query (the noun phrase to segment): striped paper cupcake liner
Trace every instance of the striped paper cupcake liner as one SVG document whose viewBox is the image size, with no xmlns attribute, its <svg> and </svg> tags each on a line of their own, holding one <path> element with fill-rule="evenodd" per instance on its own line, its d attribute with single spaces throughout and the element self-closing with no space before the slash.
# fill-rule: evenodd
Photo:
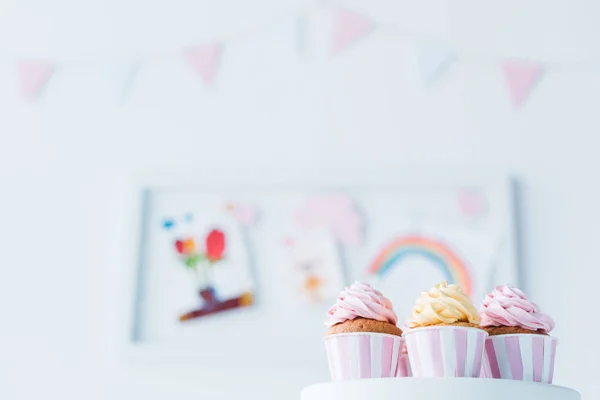
<svg viewBox="0 0 600 400">
<path fill-rule="evenodd" d="M 487 371 L 487 370 L 485 367 L 485 362 L 486 364 L 485 358 L 484 358 L 482 362 L 482 367 L 480 373 L 480 378 L 491 378 L 491 377 Z M 484 352 L 485 354 L 485 350 L 484 348 Z M 485 355 L 483 356 L 485 357 Z"/>
<path fill-rule="evenodd" d="M 373 378 L 400 377 L 407 376 L 409 370 L 406 356 L 402 356 L 403 339 L 399 336 L 377 333 L 345 333 L 326 336 L 324 339 L 332 380 L 337 381 Z"/>
<path fill-rule="evenodd" d="M 410 366 L 410 362 L 407 354 L 403 353 L 399 359 L 398 372 L 395 377 L 412 377 L 412 371 Z"/>
<path fill-rule="evenodd" d="M 481 371 L 485 340 L 487 333 L 481 329 L 456 326 L 434 326 L 414 329 L 404 333 L 412 372 L 414 377 L 479 377 Z"/>
<path fill-rule="evenodd" d="M 553 379 L 557 339 L 546 335 L 528 334 L 508 334 L 491 336 L 486 339 L 485 346 L 484 365 L 485 375 L 490 378 L 505 379 L 546 383 L 552 383 Z"/>
</svg>

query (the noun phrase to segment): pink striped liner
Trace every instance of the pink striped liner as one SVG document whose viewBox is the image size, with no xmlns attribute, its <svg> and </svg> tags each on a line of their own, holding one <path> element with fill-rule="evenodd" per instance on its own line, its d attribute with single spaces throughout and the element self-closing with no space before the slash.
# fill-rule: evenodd
<svg viewBox="0 0 600 400">
<path fill-rule="evenodd" d="M 324 339 L 332 380 L 337 381 L 373 378 L 398 377 L 408 376 L 407 358 L 401 352 L 404 342 L 400 336 L 380 333 L 345 333 L 326 336 Z"/>
<path fill-rule="evenodd" d="M 486 339 L 485 346 L 484 365 L 485 375 L 490 378 L 505 379 L 546 383 L 552 383 L 553 379 L 557 339 L 546 335 L 530 334 L 507 334 L 491 336 Z"/>
<path fill-rule="evenodd" d="M 398 364 L 398 370 L 395 376 L 398 377 L 412 377 L 412 370 L 411 370 L 409 358 L 407 353 L 403 351 L 400 357 Z M 404 349 L 406 347 L 404 341 L 403 340 L 403 345 Z"/>
<path fill-rule="evenodd" d="M 485 357 L 483 361 L 482 360 L 482 365 L 480 373 L 480 378 L 491 378 L 488 373 L 486 368 L 485 367 Z M 485 348 L 484 351 L 485 353 Z"/>
<path fill-rule="evenodd" d="M 485 331 L 475 328 L 455 326 L 433 326 L 414 329 L 404 332 L 403 337 L 405 338 L 413 377 L 479 377 L 481 373 L 485 339 L 488 335 Z"/>
</svg>

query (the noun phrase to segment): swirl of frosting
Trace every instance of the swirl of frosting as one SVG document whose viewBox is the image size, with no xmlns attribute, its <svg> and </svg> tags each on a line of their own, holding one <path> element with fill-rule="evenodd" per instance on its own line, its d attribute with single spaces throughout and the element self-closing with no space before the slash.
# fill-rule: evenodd
<svg viewBox="0 0 600 400">
<path fill-rule="evenodd" d="M 354 282 L 352 285 L 341 292 L 335 304 L 330 308 L 325 325 L 329 327 L 347 320 L 352 320 L 359 317 L 387 322 L 396 325 L 397 321 L 397 317 L 393 309 L 391 302 L 377 290 L 373 289 L 370 285 L 358 282 Z"/>
<path fill-rule="evenodd" d="M 412 314 L 408 321 L 408 327 L 413 328 L 441 324 L 441 323 L 450 324 L 458 322 L 465 322 L 478 325 L 481 320 L 476 308 L 468 297 L 458 285 L 453 284 L 449 284 L 445 281 L 440 284 L 435 286 L 426 292 L 422 292 L 420 296 L 416 301 L 412 311 Z"/>
<path fill-rule="evenodd" d="M 518 327 L 529 330 L 549 333 L 555 326 L 553 319 L 547 315 L 540 312 L 539 307 L 534 303 L 529 301 L 523 292 L 513 286 L 507 285 L 502 285 L 496 287 L 493 291 L 484 298 L 480 311 L 482 319 L 481 326 L 503 326 Z"/>
</svg>

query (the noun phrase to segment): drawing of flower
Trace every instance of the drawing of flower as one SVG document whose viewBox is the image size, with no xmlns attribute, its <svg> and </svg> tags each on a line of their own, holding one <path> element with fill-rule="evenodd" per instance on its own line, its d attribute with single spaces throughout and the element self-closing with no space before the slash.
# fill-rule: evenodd
<svg viewBox="0 0 600 400">
<path fill-rule="evenodd" d="M 218 264 L 225 259 L 226 241 L 226 234 L 219 229 L 211 229 L 205 237 L 203 247 L 201 240 L 197 243 L 193 236 L 175 236 L 173 244 L 176 256 L 180 260 L 187 270 L 191 272 L 196 282 L 200 304 L 197 308 L 178 317 L 182 322 L 227 310 L 252 305 L 253 297 L 251 292 L 244 292 L 237 296 L 228 298 L 222 298 L 215 284 L 213 277 L 213 268 L 220 268 Z M 172 230 L 176 223 L 171 219 L 166 219 L 162 225 L 165 230 Z M 191 215 L 185 217 L 187 223 L 192 219 Z"/>
<path fill-rule="evenodd" d="M 175 244 L 176 248 L 176 251 L 181 255 L 190 255 L 194 253 L 196 249 L 195 242 L 193 238 L 188 238 L 184 240 L 176 240 Z"/>
<path fill-rule="evenodd" d="M 223 232 L 214 228 L 206 237 L 206 250 L 205 255 L 206 259 L 213 263 L 222 259 L 225 248 L 225 236 Z"/>
</svg>

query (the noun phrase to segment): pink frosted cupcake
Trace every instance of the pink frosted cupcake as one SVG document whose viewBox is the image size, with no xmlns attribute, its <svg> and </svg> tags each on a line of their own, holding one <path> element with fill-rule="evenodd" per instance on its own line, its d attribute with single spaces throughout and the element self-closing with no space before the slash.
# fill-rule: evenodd
<svg viewBox="0 0 600 400">
<path fill-rule="evenodd" d="M 324 339 L 326 347 L 331 374 L 333 380 L 348 380 L 355 379 L 406 376 L 406 368 L 402 368 L 402 349 L 403 345 L 402 332 L 396 325 L 397 317 L 389 300 L 379 292 L 367 284 L 356 282 L 341 292 L 336 302 L 329 311 L 325 324 L 328 328 Z"/>
<path fill-rule="evenodd" d="M 481 325 L 490 335 L 485 343 L 484 372 L 485 376 L 493 378 L 552 383 L 557 340 L 549 335 L 555 324 L 551 317 L 541 312 L 536 304 L 528 300 L 524 293 L 515 287 L 508 285 L 502 285 L 496 287 L 483 301 L 480 312 L 482 318 Z"/>
</svg>

